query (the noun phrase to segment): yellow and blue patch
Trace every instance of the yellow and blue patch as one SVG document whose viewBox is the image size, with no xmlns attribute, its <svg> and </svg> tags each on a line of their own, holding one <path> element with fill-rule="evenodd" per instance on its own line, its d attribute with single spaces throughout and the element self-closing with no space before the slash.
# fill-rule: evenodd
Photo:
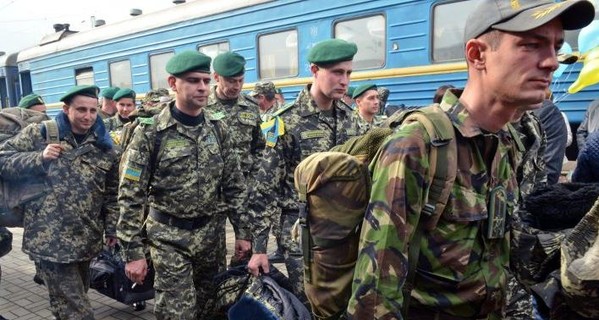
<svg viewBox="0 0 599 320">
<path fill-rule="evenodd" d="M 285 132 L 285 126 L 283 121 L 277 116 L 261 124 L 261 130 L 265 138 L 266 142 L 266 146 L 270 147 L 274 147 L 276 144 L 279 136 L 283 135 Z"/>
<path fill-rule="evenodd" d="M 123 177 L 129 180 L 136 181 L 140 181 L 141 174 L 142 170 L 138 168 L 126 166 L 125 171 Z"/>
</svg>

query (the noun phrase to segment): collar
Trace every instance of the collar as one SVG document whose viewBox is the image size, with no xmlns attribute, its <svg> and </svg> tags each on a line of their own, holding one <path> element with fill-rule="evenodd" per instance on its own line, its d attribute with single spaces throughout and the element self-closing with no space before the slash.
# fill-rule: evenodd
<svg viewBox="0 0 599 320">
<path fill-rule="evenodd" d="M 298 95 L 295 101 L 295 105 L 299 105 L 299 114 L 303 117 L 307 117 L 316 114 L 320 114 L 321 112 L 316 103 L 312 97 L 310 93 L 311 84 L 308 84 Z M 334 100 L 331 108 L 336 109 L 336 114 L 339 115 L 343 113 L 351 114 L 352 110 L 347 105 L 340 100 Z"/>
</svg>

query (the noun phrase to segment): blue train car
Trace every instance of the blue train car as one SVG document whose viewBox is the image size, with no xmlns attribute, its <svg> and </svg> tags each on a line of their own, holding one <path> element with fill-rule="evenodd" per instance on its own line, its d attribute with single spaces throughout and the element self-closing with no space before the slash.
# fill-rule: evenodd
<svg viewBox="0 0 599 320">
<path fill-rule="evenodd" d="M 51 104 L 57 102 L 62 93 L 72 85 L 93 83 L 102 88 L 109 86 L 130 87 L 142 94 L 153 88 L 167 87 L 164 67 L 168 59 L 177 52 L 185 50 L 198 50 L 212 56 L 224 51 L 235 51 L 247 59 L 245 89 L 251 89 L 257 80 L 270 80 L 283 89 L 287 100 L 291 100 L 303 86 L 311 80 L 306 56 L 310 48 L 319 41 L 334 37 L 356 42 L 359 49 L 354 61 L 353 86 L 370 80 L 391 90 L 389 104 L 426 105 L 430 103 L 436 87 L 445 84 L 464 86 L 466 79 L 466 65 L 463 59 L 463 31 L 466 18 L 478 0 L 326 0 L 231 0 L 225 1 L 195 0 L 166 10 L 133 18 L 119 23 L 104 25 L 85 32 L 71 34 L 20 52 L 17 59 L 19 76 L 23 79 L 30 78 L 33 91 L 41 95 Z M 580 122 L 588 103 L 598 96 L 599 86 L 592 86 L 574 95 L 564 95 L 569 85 L 577 78 L 582 63 L 577 63 L 552 84 L 559 101 L 559 107 L 566 112 L 572 122 Z M 568 33 L 568 42 L 576 49 L 577 33 Z"/>
</svg>

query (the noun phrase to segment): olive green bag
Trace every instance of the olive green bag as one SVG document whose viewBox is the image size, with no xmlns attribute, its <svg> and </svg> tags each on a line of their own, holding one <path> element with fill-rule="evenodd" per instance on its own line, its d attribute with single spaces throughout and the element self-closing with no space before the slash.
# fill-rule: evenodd
<svg viewBox="0 0 599 320">
<path fill-rule="evenodd" d="M 430 159 L 432 178 L 428 200 L 422 213 L 432 218 L 425 225 L 417 228 L 415 238 L 423 233 L 417 229 L 434 227 L 447 201 L 457 170 L 456 161 L 445 161 L 457 155 L 453 125 L 443 110 L 436 105 L 428 107 L 404 111 L 395 115 L 386 121 L 386 128 L 374 128 L 364 135 L 354 138 L 330 151 L 313 154 L 301 162 L 295 170 L 295 186 L 299 194 L 301 235 L 302 247 L 304 258 L 304 288 L 316 319 L 338 319 L 346 309 L 350 297 L 354 269 L 358 254 L 358 247 L 362 221 L 370 198 L 371 180 L 368 166 L 387 137 L 393 133 L 393 128 L 412 121 L 419 121 L 426 129 L 431 139 Z M 412 246 L 409 253 L 410 261 L 416 261 L 420 251 L 419 246 Z M 405 287 L 410 293 L 412 286 L 409 278 Z M 416 264 L 410 271 L 414 274 Z M 443 163 L 437 163 L 439 158 Z"/>
</svg>

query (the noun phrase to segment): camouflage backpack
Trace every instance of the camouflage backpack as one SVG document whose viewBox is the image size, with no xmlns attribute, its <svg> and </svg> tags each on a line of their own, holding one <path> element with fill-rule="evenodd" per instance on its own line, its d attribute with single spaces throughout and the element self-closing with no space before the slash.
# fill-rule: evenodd
<svg viewBox="0 0 599 320">
<path fill-rule="evenodd" d="M 0 226 L 9 227 L 23 227 L 23 215 L 20 207 L 27 202 L 43 196 L 48 188 L 45 183 L 35 183 L 25 180 L 5 180 L 0 177 Z M 24 128 L 30 124 L 42 122 L 46 128 L 46 143 L 59 143 L 59 137 L 58 126 L 55 120 L 50 120 L 46 114 L 41 112 L 19 108 L 11 108 L 0 111 L 0 142 L 6 141 L 17 134 Z"/>
<path fill-rule="evenodd" d="M 330 151 L 313 154 L 301 162 L 295 170 L 295 186 L 299 194 L 301 235 L 302 247 L 304 255 L 305 291 L 312 307 L 313 313 L 318 319 L 338 319 L 343 313 L 350 298 L 354 269 L 357 258 L 361 225 L 370 197 L 371 179 L 368 166 L 387 137 L 393 132 L 393 128 L 416 121 L 422 124 L 431 138 L 430 157 L 431 180 L 427 200 L 422 213 L 428 219 L 423 219 L 416 229 L 414 239 L 419 239 L 424 229 L 434 228 L 447 202 L 457 171 L 457 162 L 446 159 L 456 159 L 457 147 L 453 125 L 444 111 L 437 104 L 427 107 L 403 111 L 395 114 L 384 123 L 385 128 L 374 128 L 362 136 L 356 137 Z M 404 296 L 408 305 L 417 260 L 420 253 L 419 240 L 413 240 L 409 252 L 410 265 L 407 280 L 404 286 Z"/>
</svg>

